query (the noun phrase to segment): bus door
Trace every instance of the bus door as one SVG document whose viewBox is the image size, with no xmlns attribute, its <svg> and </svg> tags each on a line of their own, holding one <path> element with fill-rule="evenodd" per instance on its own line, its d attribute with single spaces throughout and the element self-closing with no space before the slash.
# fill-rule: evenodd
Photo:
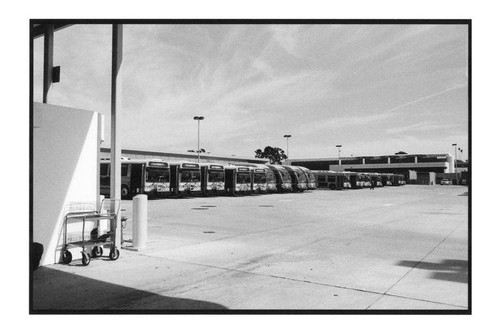
<svg viewBox="0 0 500 333">
<path fill-rule="evenodd" d="M 177 196 L 179 193 L 179 169 L 179 165 L 170 165 L 170 193 Z"/>
<path fill-rule="evenodd" d="M 105 196 L 108 197 L 110 196 L 110 164 L 109 162 L 107 163 L 101 163 L 100 166 L 100 194 Z"/>
<path fill-rule="evenodd" d="M 139 194 L 144 193 L 144 187 L 143 189 L 144 179 L 144 165 L 142 164 L 130 164 L 130 192 L 133 196 Z"/>
<path fill-rule="evenodd" d="M 359 186 L 358 177 L 356 173 L 352 173 L 348 175 L 349 179 L 349 180 L 351 187 L 351 188 L 355 189 L 360 187 Z"/>
<path fill-rule="evenodd" d="M 225 168 L 224 172 L 225 174 L 225 189 L 227 194 L 235 196 L 236 175 L 236 170 L 232 168 Z"/>
<path fill-rule="evenodd" d="M 200 171 L 201 169 L 201 190 L 203 195 L 207 195 L 208 191 L 207 189 L 208 175 L 208 166 L 206 165 L 202 165 Z"/>
</svg>

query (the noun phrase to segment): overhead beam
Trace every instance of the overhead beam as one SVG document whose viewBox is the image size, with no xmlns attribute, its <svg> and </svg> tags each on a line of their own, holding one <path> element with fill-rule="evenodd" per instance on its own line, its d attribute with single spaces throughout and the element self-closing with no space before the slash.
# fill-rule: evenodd
<svg viewBox="0 0 500 333">
<path fill-rule="evenodd" d="M 49 24 L 32 24 L 32 33 L 33 31 L 32 38 L 35 39 L 44 36 L 45 28 L 45 26 Z M 66 28 L 74 24 L 71 24 L 54 23 L 49 25 L 53 25 L 53 31 L 55 32 L 62 29 Z"/>
</svg>

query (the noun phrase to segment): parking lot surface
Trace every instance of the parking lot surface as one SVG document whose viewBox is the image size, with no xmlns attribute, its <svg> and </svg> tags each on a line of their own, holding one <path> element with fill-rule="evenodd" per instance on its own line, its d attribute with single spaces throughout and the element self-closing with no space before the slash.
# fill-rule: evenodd
<svg viewBox="0 0 500 333">
<path fill-rule="evenodd" d="M 33 311 L 144 310 L 171 311 L 230 310 L 468 310 L 468 203 L 467 188 L 460 186 L 429 186 L 407 185 L 400 187 L 337 191 L 319 190 L 302 193 L 259 195 L 244 197 L 220 197 L 150 200 L 148 204 L 148 241 L 146 249 L 138 252 L 122 249 L 120 259 L 111 262 L 106 256 L 94 259 L 85 268 L 78 259 L 67 265 L 60 264 L 42 267 L 33 273 Z M 125 201 L 122 205 L 129 219 L 124 234 L 126 239 L 131 237 L 132 201 Z"/>
</svg>

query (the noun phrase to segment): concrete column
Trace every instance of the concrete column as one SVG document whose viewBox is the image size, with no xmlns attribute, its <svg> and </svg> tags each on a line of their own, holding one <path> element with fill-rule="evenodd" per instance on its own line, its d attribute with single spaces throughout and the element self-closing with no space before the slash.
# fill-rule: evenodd
<svg viewBox="0 0 500 333">
<path fill-rule="evenodd" d="M 44 55 L 43 78 L 43 103 L 49 103 L 49 92 L 52 84 L 53 58 L 54 29 L 54 25 L 52 24 L 45 25 L 44 40 Z"/>
<path fill-rule="evenodd" d="M 148 201 L 147 199 L 147 195 L 143 194 L 139 194 L 133 198 L 133 230 L 132 243 L 134 249 L 138 250 L 146 248 L 147 238 L 147 205 Z"/>
<path fill-rule="evenodd" d="M 121 199 L 121 142 L 119 132 L 119 117 L 122 110 L 122 75 L 120 69 L 122 61 L 123 27 L 121 24 L 112 24 L 112 51 L 111 106 L 111 142 L 110 140 L 111 151 L 110 166 L 111 164 L 110 195 L 110 199 Z M 116 247 L 121 248 L 120 240 L 121 238 L 121 213 L 118 212 L 116 232 L 114 235 Z"/>
</svg>

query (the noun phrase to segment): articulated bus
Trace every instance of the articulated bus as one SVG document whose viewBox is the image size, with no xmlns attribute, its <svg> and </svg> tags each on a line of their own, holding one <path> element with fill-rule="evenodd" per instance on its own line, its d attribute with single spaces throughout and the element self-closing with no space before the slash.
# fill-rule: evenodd
<svg viewBox="0 0 500 333">
<path fill-rule="evenodd" d="M 307 182 L 307 187 L 309 190 L 313 190 L 317 188 L 317 185 L 316 180 L 314 174 L 308 169 L 304 167 L 300 166 L 298 166 L 299 169 L 303 171 L 306 176 Z"/>
<path fill-rule="evenodd" d="M 251 173 L 252 177 L 251 176 L 252 184 L 252 189 L 253 193 L 266 193 L 268 190 L 266 175 L 266 169 L 258 167 L 255 167 L 251 169 Z"/>
<path fill-rule="evenodd" d="M 281 166 L 279 165 L 267 165 L 267 167 L 271 169 L 275 175 L 276 179 L 277 188 L 278 192 L 288 192 L 292 191 L 292 182 L 291 177 L 287 170 Z"/>
<path fill-rule="evenodd" d="M 225 178 L 224 165 L 205 163 L 200 164 L 201 170 L 201 191 L 203 195 L 214 195 L 221 194 L 225 193 Z"/>
<path fill-rule="evenodd" d="M 184 162 L 170 162 L 170 194 L 177 196 L 186 195 L 201 194 L 201 168 L 198 163 Z"/>
<path fill-rule="evenodd" d="M 160 196 L 166 196 L 169 191 L 169 163 L 161 160 L 138 160 L 122 159 L 121 164 L 121 199 L 128 199 L 138 194 L 145 194 L 149 197 Z M 100 163 L 100 191 L 101 195 L 110 196 L 110 159 L 103 159 Z"/>
<path fill-rule="evenodd" d="M 230 195 L 245 194 L 251 194 L 252 190 L 251 175 L 251 167 L 233 166 L 229 165 L 224 168 L 225 174 L 225 189 L 226 193 Z"/>
<path fill-rule="evenodd" d="M 303 192 L 308 189 L 307 188 L 307 181 L 305 175 L 298 167 L 294 166 L 292 166 L 284 165 L 283 167 L 288 171 L 291 177 L 292 181 L 292 191 L 295 192 Z"/>
</svg>

